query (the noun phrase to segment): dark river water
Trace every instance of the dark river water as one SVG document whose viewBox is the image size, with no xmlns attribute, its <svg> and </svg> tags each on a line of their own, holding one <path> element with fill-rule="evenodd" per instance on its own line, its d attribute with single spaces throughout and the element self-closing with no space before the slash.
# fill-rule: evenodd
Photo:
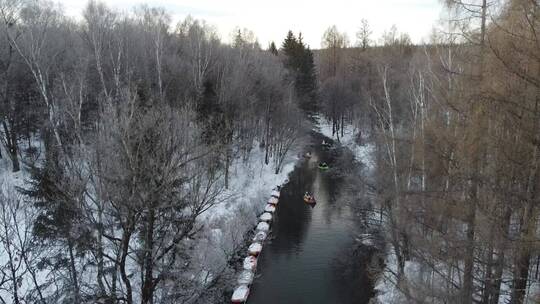
<svg viewBox="0 0 540 304">
<path fill-rule="evenodd" d="M 356 225 L 349 206 L 335 202 L 337 180 L 333 177 L 332 168 L 334 162 L 331 151 L 320 148 L 320 138 L 315 137 L 312 147 L 312 158 L 303 162 L 289 177 L 289 183 L 281 190 L 281 197 L 272 226 L 271 238 L 265 242 L 263 250 L 258 262 L 257 273 L 248 301 L 249 304 L 280 303 L 302 304 L 325 303 L 367 303 L 373 295 L 373 288 L 365 270 L 367 262 L 362 260 L 357 253 L 352 253 L 355 247 L 354 234 Z M 317 203 L 313 207 L 305 203 L 302 198 L 305 191 L 314 193 Z M 327 172 L 322 172 L 316 167 L 319 161 L 326 161 L 332 169 Z"/>
</svg>

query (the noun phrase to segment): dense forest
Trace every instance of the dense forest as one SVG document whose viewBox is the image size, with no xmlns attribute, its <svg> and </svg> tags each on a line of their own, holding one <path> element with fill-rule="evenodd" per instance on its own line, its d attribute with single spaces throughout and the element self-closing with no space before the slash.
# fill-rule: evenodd
<svg viewBox="0 0 540 304">
<path fill-rule="evenodd" d="M 332 121 L 334 131 L 338 137 L 345 123 L 356 124 L 362 132 L 360 140 L 375 142 L 377 167 L 372 178 L 366 180 L 383 215 L 389 253 L 397 264 L 390 272 L 394 283 L 408 301 L 426 303 L 523 303 L 527 292 L 539 277 L 539 202 L 540 70 L 539 1 L 515 0 L 493 3 L 485 0 L 469 2 L 447 1 L 447 22 L 442 30 L 435 33 L 426 45 L 413 45 L 405 32 L 401 34 L 394 28 L 386 32 L 379 44 L 369 47 L 369 28 L 364 24 L 358 32 L 358 47 L 347 47 L 347 36 L 333 27 L 329 28 L 322 40 L 326 48 L 319 52 L 318 61 L 322 101 L 321 111 Z M 406 264 L 417 265 L 416 274 L 407 273 Z M 533 303 L 540 299 L 528 299 Z"/>
<path fill-rule="evenodd" d="M 528 293 L 540 280 L 540 4 L 537 0 L 469 1 L 445 0 L 445 24 L 425 43 L 414 45 L 408 35 L 391 26 L 381 37 L 374 37 L 368 21 L 361 20 L 355 43 L 333 25 L 322 35 L 322 49 L 312 50 L 303 40 L 301 33 L 283 33 L 283 41 L 262 47 L 251 30 L 237 28 L 228 42 L 222 41 L 215 27 L 190 16 L 174 25 L 167 10 L 142 5 L 125 14 L 96 1 L 89 1 L 79 21 L 66 16 L 58 5 L 47 1 L 0 0 L 0 205 L 0 303 L 221 303 L 232 287 L 228 282 L 235 274 L 235 260 L 258 209 L 242 204 L 234 217 L 217 214 L 224 203 L 238 199 L 229 193 L 242 165 L 256 162 L 277 176 L 302 148 L 309 134 L 322 120 L 329 121 L 337 142 L 352 128 L 356 146 L 373 145 L 374 168 L 342 186 L 352 207 L 374 213 L 373 222 L 382 230 L 387 245 L 380 252 L 387 265 L 380 275 L 400 294 L 396 303 L 535 303 Z"/>
<path fill-rule="evenodd" d="M 194 301 L 227 271 L 227 262 L 198 261 L 194 256 L 202 244 L 192 241 L 207 228 L 198 221 L 201 215 L 216 203 L 222 192 L 228 187 L 230 167 L 234 159 L 248 159 L 252 149 L 265 149 L 265 163 L 278 173 L 290 148 L 302 135 L 305 119 L 298 107 L 314 89 L 314 68 L 310 50 L 293 36 L 283 45 L 284 59 L 269 51 L 260 48 L 248 30 L 237 30 L 233 45 L 222 44 L 213 27 L 200 20 L 188 18 L 172 29 L 169 15 L 162 9 L 140 6 L 131 14 L 118 13 L 97 2 L 89 2 L 79 23 L 69 19 L 53 4 L 43 1 L 8 1 L 0 2 L 2 43 L 0 51 L 1 85 L 2 158 L 9 159 L 13 173 L 28 167 L 27 184 L 2 192 L 2 244 L 7 256 L 2 267 L 2 299 L 15 303 L 79 303 L 84 302 L 141 303 Z M 219 259 L 229 259 L 238 243 L 224 250 Z M 289 72 L 281 62 L 286 59 L 290 67 L 301 66 L 305 71 Z"/>
</svg>

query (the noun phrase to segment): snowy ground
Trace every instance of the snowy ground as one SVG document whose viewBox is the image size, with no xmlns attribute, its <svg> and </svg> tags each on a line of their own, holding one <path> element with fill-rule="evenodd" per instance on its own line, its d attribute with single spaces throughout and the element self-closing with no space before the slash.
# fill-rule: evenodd
<svg viewBox="0 0 540 304">
<path fill-rule="evenodd" d="M 361 162 L 371 171 L 374 167 L 374 158 L 373 160 L 374 146 L 370 143 L 366 143 L 362 145 L 359 145 L 356 140 L 357 136 L 361 130 L 351 125 L 345 125 L 343 135 L 342 137 L 340 131 L 339 134 L 332 134 L 332 126 L 331 121 L 324 118 L 318 118 L 318 124 L 320 132 L 325 136 L 331 138 L 340 142 L 344 146 L 348 148 L 355 156 L 356 160 Z"/>
<path fill-rule="evenodd" d="M 220 273 L 226 266 L 228 262 L 244 244 L 244 239 L 248 232 L 253 230 L 258 221 L 258 216 L 263 212 L 272 190 L 278 185 L 284 184 L 298 161 L 302 144 L 298 143 L 287 155 L 281 173 L 275 174 L 273 163 L 264 164 L 264 151 L 255 144 L 249 159 L 245 162 L 240 159 L 235 160 L 230 169 L 229 188 L 222 193 L 218 199 L 218 203 L 201 216 L 200 221 L 205 226 L 200 234 L 194 251 L 195 277 L 200 277 L 203 284 L 212 278 L 212 274 Z"/>
<path fill-rule="evenodd" d="M 235 159 L 231 165 L 230 172 L 229 188 L 221 194 L 216 205 L 202 215 L 199 222 L 202 229 L 195 240 L 194 249 L 191 254 L 193 259 L 192 279 L 203 284 L 212 280 L 214 274 L 218 273 L 227 267 L 227 262 L 243 243 L 245 235 L 254 228 L 257 222 L 257 216 L 262 213 L 273 188 L 286 182 L 289 174 L 293 170 L 298 160 L 302 145 L 300 141 L 288 154 L 284 162 L 283 168 L 279 174 L 275 174 L 275 170 L 272 161 L 269 165 L 264 164 L 264 151 L 255 144 L 247 161 L 240 159 Z M 20 172 L 11 173 L 11 163 L 2 149 L 3 157 L 0 161 L 0 192 L 14 191 L 15 187 L 23 187 L 29 176 L 28 171 L 23 168 Z M 6 261 L 4 250 L 0 250 L 0 262 L 2 266 Z M 9 298 L 9 294 L 0 291 L 2 298 Z M 24 281 L 20 289 L 26 289 Z"/>
<path fill-rule="evenodd" d="M 0 229 L 0 267 L 3 268 L 7 265 L 9 258 L 7 252 L 17 252 L 21 240 L 16 235 L 24 236 L 25 232 L 30 233 L 27 229 L 27 215 L 25 206 L 16 203 L 12 201 L 4 201 L 4 197 L 22 197 L 16 191 L 16 187 L 23 187 L 25 182 L 29 177 L 29 173 L 25 169 L 21 162 L 21 171 L 14 173 L 12 171 L 12 164 L 1 144 L 0 146 L 1 152 L 3 157 L 0 161 L 0 218 L 2 222 L 2 226 Z M 9 287 L 12 286 L 11 281 L 7 282 L 3 282 L 0 291 L 0 296 L 4 299 L 11 299 Z M 19 290 L 23 290 L 29 287 L 30 281 L 20 281 L 18 286 Z M 16 273 L 22 276 L 24 270 L 17 268 Z M 16 234 L 12 227 L 18 227 L 19 234 Z M 9 243 L 9 248 L 5 245 Z M 6 269 L 2 269 L 3 274 Z M 7 279 L 4 275 L 3 279 Z"/>
<path fill-rule="evenodd" d="M 204 214 L 205 219 L 212 222 L 225 217 L 231 217 L 237 214 L 238 208 L 252 207 L 256 205 L 255 212 L 262 212 L 271 193 L 271 190 L 278 185 L 282 185 L 287 178 L 289 173 L 293 171 L 296 163 L 299 160 L 298 155 L 300 151 L 298 148 L 288 154 L 282 170 L 279 174 L 275 174 L 273 164 L 264 165 L 264 150 L 256 148 L 252 150 L 249 160 L 245 163 L 239 159 L 235 160 L 230 170 L 230 175 L 229 188 L 221 196 L 218 200 L 219 202 Z"/>
<path fill-rule="evenodd" d="M 375 287 L 377 292 L 376 303 L 387 304 L 409 303 L 402 290 L 404 290 L 406 288 L 412 298 L 421 303 L 447 303 L 449 299 L 437 298 L 437 295 L 447 295 L 448 290 L 446 287 L 449 274 L 446 264 L 441 263 L 433 265 L 438 271 L 434 273 L 431 266 L 426 266 L 417 261 L 406 261 L 404 269 L 404 281 L 408 286 L 401 285 L 402 291 L 395 286 L 397 286 L 396 274 L 397 272 L 397 261 L 393 249 L 389 248 L 388 253 L 385 260 L 386 266 Z M 540 297 L 540 282 L 531 280 L 527 290 L 524 303 L 528 304 L 539 303 Z M 507 271 L 503 275 L 503 282 L 501 286 L 501 294 L 499 300 L 499 304 L 505 304 L 510 302 L 510 283 L 512 279 L 512 274 Z M 453 281 L 458 285 L 460 280 L 458 273 L 454 272 L 452 274 Z"/>
<path fill-rule="evenodd" d="M 25 179 L 29 177 L 28 173 L 24 169 L 16 173 L 12 173 L 11 161 L 7 157 L 5 151 L 1 150 L 3 158 L 0 161 L 0 185 L 4 191 L 8 189 L 12 188 L 16 186 L 21 186 L 25 183 Z"/>
</svg>

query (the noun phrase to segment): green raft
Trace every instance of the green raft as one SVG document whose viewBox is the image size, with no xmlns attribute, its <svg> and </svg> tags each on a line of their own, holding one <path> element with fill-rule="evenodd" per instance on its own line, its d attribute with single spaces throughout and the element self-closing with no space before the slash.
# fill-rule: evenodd
<svg viewBox="0 0 540 304">
<path fill-rule="evenodd" d="M 320 163 L 318 166 L 319 169 L 323 171 L 325 171 L 329 169 L 329 166 L 325 163 Z"/>
</svg>

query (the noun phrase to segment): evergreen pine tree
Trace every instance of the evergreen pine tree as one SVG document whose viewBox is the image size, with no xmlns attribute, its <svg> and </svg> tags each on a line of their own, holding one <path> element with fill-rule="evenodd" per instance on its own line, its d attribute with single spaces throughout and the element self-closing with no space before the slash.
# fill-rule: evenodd
<svg viewBox="0 0 540 304">
<path fill-rule="evenodd" d="M 197 118 L 203 129 L 203 136 L 206 143 L 211 144 L 219 141 L 225 128 L 224 112 L 221 106 L 218 102 L 218 98 L 214 88 L 214 83 L 210 80 L 205 80 L 202 87 L 204 88 L 202 96 L 197 105 Z"/>
<path fill-rule="evenodd" d="M 285 63 L 285 67 L 293 71 L 296 71 L 297 64 L 296 63 L 298 55 L 298 51 L 299 45 L 297 40 L 292 31 L 289 31 L 282 45 L 282 51 L 285 55 L 286 56 Z"/>
<path fill-rule="evenodd" d="M 268 51 L 274 55 L 278 56 L 278 51 L 274 42 L 272 41 L 269 46 Z"/>
<path fill-rule="evenodd" d="M 289 30 L 285 39 L 282 44 L 282 49 L 285 53 L 288 56 L 292 55 L 291 51 L 295 49 L 298 44 L 298 42 L 292 31 Z"/>
<path fill-rule="evenodd" d="M 313 57 L 313 53 L 309 47 L 303 49 L 302 55 L 299 62 L 298 73 L 296 79 L 296 89 L 298 94 L 300 98 L 300 107 L 304 110 L 310 112 L 316 111 L 317 107 L 316 102 L 316 81 L 315 66 Z"/>
<path fill-rule="evenodd" d="M 234 39 L 234 46 L 235 48 L 239 48 L 243 47 L 245 43 L 244 38 L 240 29 L 238 29 Z"/>
<path fill-rule="evenodd" d="M 288 68 L 292 75 L 295 82 L 295 91 L 302 109 L 307 112 L 312 112 L 316 110 L 316 80 L 315 67 L 313 57 L 313 53 L 303 42 L 302 34 L 300 32 L 297 39 L 291 31 L 289 31 L 282 45 L 282 51 L 285 55 L 285 67 Z"/>
</svg>

